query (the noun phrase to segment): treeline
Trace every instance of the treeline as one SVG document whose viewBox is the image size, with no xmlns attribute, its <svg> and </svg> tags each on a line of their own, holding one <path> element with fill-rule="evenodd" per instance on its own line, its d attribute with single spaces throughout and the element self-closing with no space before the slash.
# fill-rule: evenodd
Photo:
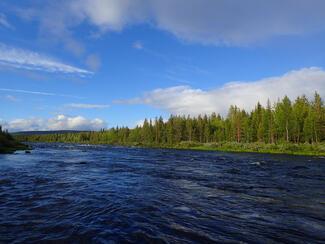
<svg viewBox="0 0 325 244">
<path fill-rule="evenodd" d="M 0 127 L 0 154 L 5 153 L 11 153 L 15 151 L 16 150 L 21 150 L 28 149 L 28 147 L 16 141 L 8 132 L 9 131 L 3 131 L 1 125 Z"/>
<path fill-rule="evenodd" d="M 5 131 L 3 130 L 1 124 L 0 127 L 0 146 L 6 142 L 9 141 L 14 140 L 12 136 L 7 132 L 9 131 Z"/>
<path fill-rule="evenodd" d="M 142 125 L 132 129 L 125 127 L 118 127 L 107 130 L 102 130 L 98 132 L 90 132 L 25 136 L 20 136 L 20 140 L 28 141 L 56 142 L 117 144 L 124 145 L 137 145 L 170 146 L 177 145 L 182 142 L 211 143 L 227 142 L 248 143 L 258 142 L 270 144 L 285 143 L 308 143 L 313 144 L 321 142 L 325 140 L 325 110 L 323 102 L 319 94 L 315 93 L 314 97 L 311 101 L 304 96 L 297 97 L 295 101 L 291 101 L 287 96 L 272 105 L 269 100 L 265 107 L 258 103 L 253 111 L 248 112 L 235 106 L 230 107 L 228 114 L 225 118 L 214 113 L 210 115 L 204 115 L 195 117 L 185 116 L 172 116 L 165 122 L 162 117 L 151 120 L 146 119 Z"/>
</svg>

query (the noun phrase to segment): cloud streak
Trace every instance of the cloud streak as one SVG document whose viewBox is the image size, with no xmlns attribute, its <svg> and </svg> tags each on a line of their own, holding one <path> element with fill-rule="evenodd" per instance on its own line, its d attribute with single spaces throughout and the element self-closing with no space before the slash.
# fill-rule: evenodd
<svg viewBox="0 0 325 244">
<path fill-rule="evenodd" d="M 258 101 L 265 105 L 268 99 L 275 103 L 279 98 L 283 98 L 286 94 L 289 98 L 293 99 L 303 94 L 311 98 L 316 90 L 324 96 L 325 90 L 325 70 L 314 67 L 310 68 L 306 68 L 289 72 L 281 76 L 262 79 L 257 81 L 235 82 L 226 83 L 223 87 L 216 89 L 206 91 L 199 89 L 194 89 L 189 86 L 179 86 L 162 89 L 157 89 L 146 93 L 141 97 L 128 100 L 115 101 L 115 103 L 134 104 L 142 104 L 161 109 L 173 114 L 190 115 L 195 115 L 216 112 L 225 115 L 231 105 L 236 105 L 243 109 L 252 110 Z"/>
<path fill-rule="evenodd" d="M 84 104 L 76 103 L 72 103 L 70 104 L 66 104 L 65 106 L 66 108 L 79 109 L 103 109 L 108 108 L 111 106 L 107 104 Z"/>
<path fill-rule="evenodd" d="M 32 91 L 26 90 L 16 89 L 0 88 L 0 91 L 7 92 L 20 93 L 34 95 L 49 96 L 53 96 L 64 97 L 73 98 L 82 99 L 83 97 L 76 96 L 72 95 L 64 94 L 59 94 L 46 92 L 36 91 Z"/>
<path fill-rule="evenodd" d="M 0 27 L 2 26 L 8 29 L 14 29 L 13 27 L 8 21 L 6 17 L 7 16 L 2 13 L 0 13 Z"/>
<path fill-rule="evenodd" d="M 33 70 L 46 72 L 53 73 L 60 73 L 77 75 L 82 77 L 94 74 L 87 70 L 78 68 L 70 65 L 65 64 L 52 58 L 46 56 L 35 52 L 19 48 L 8 46 L 4 44 L 0 43 L 0 66 L 8 67 L 18 69 Z"/>
<path fill-rule="evenodd" d="M 12 132 L 23 131 L 29 131 L 64 130 L 99 130 L 107 127 L 107 123 L 103 120 L 97 118 L 95 119 L 88 119 L 81 116 L 74 116 L 58 115 L 52 118 L 46 119 L 37 118 L 21 119 L 17 119 L 7 122 L 2 121 L 3 128 L 8 130 Z"/>
</svg>

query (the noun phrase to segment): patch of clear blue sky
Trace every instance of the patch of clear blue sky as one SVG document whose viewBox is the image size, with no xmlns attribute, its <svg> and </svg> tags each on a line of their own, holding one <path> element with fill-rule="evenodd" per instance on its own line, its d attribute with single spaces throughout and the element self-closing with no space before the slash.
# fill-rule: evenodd
<svg viewBox="0 0 325 244">
<path fill-rule="evenodd" d="M 84 98 L 77 98 L 46 96 L 39 96 L 27 94 L 0 92 L 1 101 L 0 118 L 6 120 L 33 117 L 49 118 L 57 114 L 80 115 L 90 118 L 100 118 L 106 120 L 110 126 L 121 125 L 133 126 L 137 122 L 145 117 L 168 116 L 167 112 L 143 105 L 130 105 L 114 104 L 113 100 L 133 98 L 140 96 L 146 91 L 174 86 L 185 85 L 200 89 L 210 89 L 217 88 L 230 81 L 252 81 L 271 76 L 281 75 L 291 70 L 314 66 L 325 67 L 325 34 L 315 34 L 307 36 L 285 36 L 276 38 L 248 47 L 233 47 L 206 45 L 186 42 L 178 39 L 169 33 L 158 30 L 148 25 L 133 25 L 120 32 L 109 32 L 96 39 L 89 36 L 94 28 L 84 24 L 73 30 L 72 35 L 85 46 L 86 54 L 94 53 L 100 56 L 101 66 L 94 75 L 86 78 L 32 71 L 0 69 L 0 88 L 17 89 L 76 95 Z M 20 21 L 17 17 L 9 15 L 10 20 L 15 29 L 0 28 L 0 40 L 4 44 L 37 52 L 56 58 L 63 62 L 85 69 L 85 54 L 78 56 L 73 55 L 66 50 L 61 42 L 41 34 L 37 22 L 33 21 L 29 22 Z M 70 103 L 111 104 L 111 108 L 99 110 L 67 109 L 62 106 Z M 144 48 L 139 50 L 132 47 L 135 41 L 140 41 Z M 5 98 L 6 94 L 16 96 L 17 101 L 11 101 Z"/>
</svg>

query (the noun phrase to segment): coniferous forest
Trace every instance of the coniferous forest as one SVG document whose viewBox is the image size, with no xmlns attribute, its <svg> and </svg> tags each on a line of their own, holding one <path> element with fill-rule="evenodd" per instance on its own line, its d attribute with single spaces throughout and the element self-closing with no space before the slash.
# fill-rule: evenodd
<svg viewBox="0 0 325 244">
<path fill-rule="evenodd" d="M 0 154 L 5 153 L 12 153 L 16 150 L 23 150 L 28 149 L 28 147 L 18 142 L 13 138 L 11 134 L 10 135 L 7 131 L 3 131 L 1 125 L 0 128 Z"/>
<path fill-rule="evenodd" d="M 153 120 L 145 119 L 143 125 L 132 129 L 125 127 L 118 127 L 96 132 L 65 133 L 61 134 L 31 135 L 26 136 L 22 135 L 16 137 L 21 141 L 44 142 L 57 142 L 103 144 L 166 147 L 208 149 L 243 151 L 280 152 L 303 154 L 317 154 L 321 155 L 325 154 L 324 139 L 325 141 L 325 108 L 321 96 L 316 92 L 312 100 L 308 100 L 306 96 L 299 96 L 292 102 L 287 96 L 272 105 L 269 100 L 265 107 L 258 103 L 252 111 L 246 111 L 236 106 L 231 106 L 226 117 L 223 117 L 215 113 L 208 115 L 201 115 L 196 117 L 186 116 L 172 116 L 166 121 L 161 117 Z"/>
</svg>

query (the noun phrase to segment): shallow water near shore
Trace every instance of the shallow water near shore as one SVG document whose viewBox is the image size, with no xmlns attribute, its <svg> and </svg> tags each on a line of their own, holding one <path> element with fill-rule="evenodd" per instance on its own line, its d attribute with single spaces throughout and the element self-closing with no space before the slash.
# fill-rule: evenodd
<svg viewBox="0 0 325 244">
<path fill-rule="evenodd" d="M 40 144 L 33 144 L 34 149 L 30 155 L 19 152 L 12 155 L 0 155 L 0 242 L 42 242 L 53 241 L 106 243 L 110 241 L 116 242 L 207 243 L 220 242 L 265 243 L 289 242 L 294 243 L 325 243 L 325 158 L 297 156 L 244 153 L 230 153 L 183 150 L 153 149 L 67 144 Z"/>
</svg>

